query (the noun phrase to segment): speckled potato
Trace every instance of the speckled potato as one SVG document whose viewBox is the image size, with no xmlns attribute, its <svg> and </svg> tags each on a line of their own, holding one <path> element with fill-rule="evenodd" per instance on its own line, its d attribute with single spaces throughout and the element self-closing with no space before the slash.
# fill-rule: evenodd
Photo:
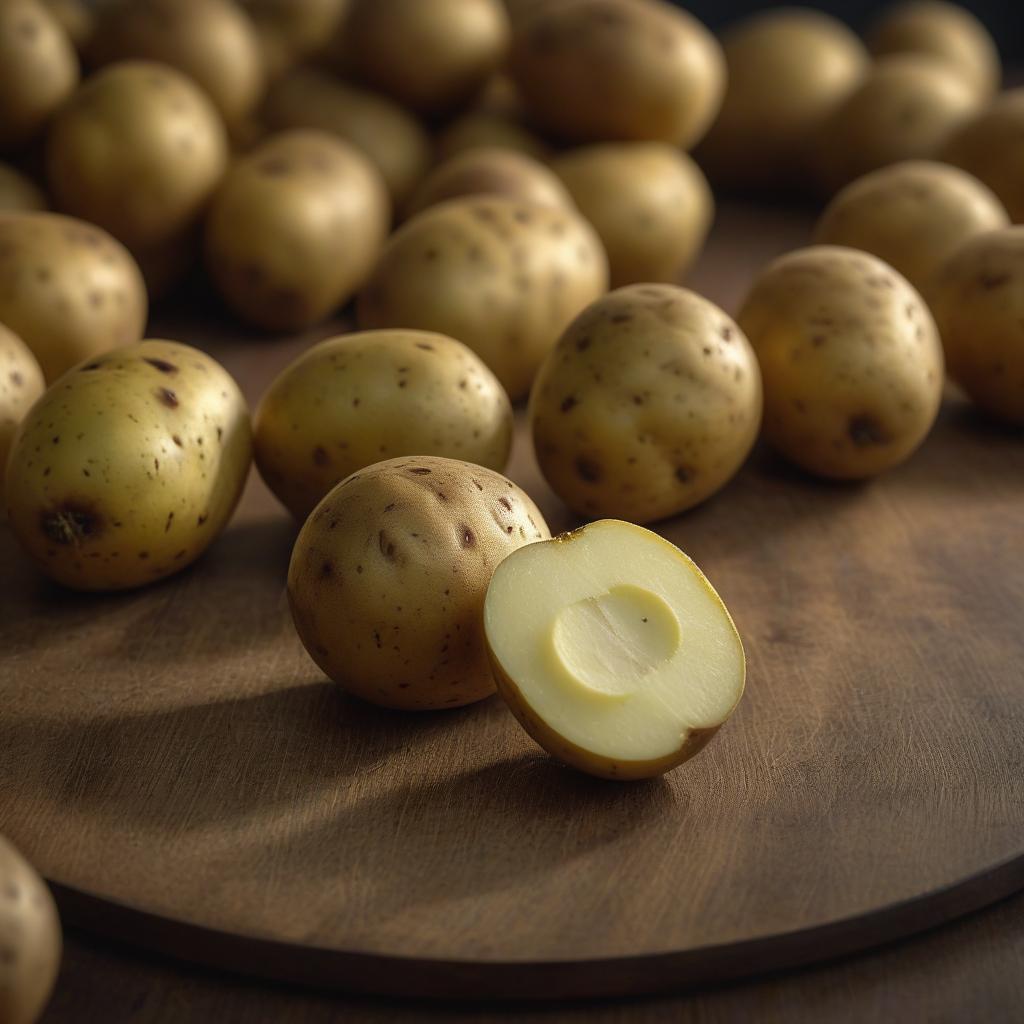
<svg viewBox="0 0 1024 1024">
<path fill-rule="evenodd" d="M 918 291 L 923 292 L 936 269 L 973 235 L 1007 226 L 1009 219 L 1004 207 L 989 188 L 966 172 L 946 164 L 927 161 L 905 161 L 871 173 L 847 186 L 833 199 L 818 221 L 814 238 L 817 243 L 847 246 L 874 254 L 900 272 Z"/>
<path fill-rule="evenodd" d="M 570 3 L 548 5 L 516 27 L 509 66 L 530 117 L 543 129 L 564 141 L 649 140 L 662 141 L 689 148 L 704 134 L 719 109 L 725 84 L 725 65 L 720 46 L 710 32 L 690 14 L 660 0 L 574 0 Z"/>
<path fill-rule="evenodd" d="M 8 164 L 0 162 L 0 212 L 23 211 L 43 211 L 47 209 L 47 200 L 41 189 L 26 176 Z"/>
<path fill-rule="evenodd" d="M 231 0 L 106 0 L 100 8 L 90 50 L 92 63 L 102 65 L 133 58 L 162 62 L 186 74 L 203 88 L 228 123 L 240 121 L 252 111 L 260 99 L 265 84 L 260 46 L 252 20 Z"/>
<path fill-rule="evenodd" d="M 705 242 L 714 214 L 714 200 L 706 179 L 694 161 L 674 147 L 658 143 L 608 143 L 570 151 L 555 159 L 552 166 L 582 214 L 595 228 L 608 255 L 612 288 L 639 282 L 677 282 L 695 260 Z"/>
<path fill-rule="evenodd" d="M 4 213 L 0 215 L 0 322 L 9 326 L 32 351 L 50 382 L 81 360 L 139 340 L 145 327 L 148 305 L 146 290 L 138 266 L 124 247 L 99 228 L 75 219 L 49 213 Z"/>
<path fill-rule="evenodd" d="M 1005 206 L 1014 224 L 1024 222 L 1024 87 L 1004 92 L 986 109 L 959 126 L 941 149 L 940 158 L 973 174 L 995 192 Z"/>
<path fill-rule="evenodd" d="M 36 871 L 4 837 L 0 836 L 0 1020 L 5 1024 L 34 1024 L 43 1012 L 55 984 L 62 954 L 61 926 L 56 907 L 48 887 Z"/>
<path fill-rule="evenodd" d="M 531 499 L 513 483 L 489 469 L 456 460 L 423 456 L 388 460 L 351 475 L 328 494 L 303 526 L 295 545 L 288 574 L 288 592 L 295 624 L 303 644 L 323 671 L 355 696 L 389 707 L 420 710 L 460 706 L 483 698 L 495 691 L 483 640 L 482 609 L 491 574 L 504 557 L 521 546 L 551 537 L 545 521 Z"/>
<path fill-rule="evenodd" d="M 885 58 L 877 63 L 862 83 L 826 120 L 814 140 L 814 162 L 822 187 L 831 193 L 870 171 L 905 159 L 932 159 L 956 128 L 978 109 L 978 98 L 973 89 L 943 63 L 933 58 L 917 55 L 902 55 Z"/>
<path fill-rule="evenodd" d="M 722 35 L 722 44 L 728 71 L 728 82 L 721 110 L 698 150 L 698 158 L 715 182 L 737 187 L 769 187 L 799 184 L 807 178 L 808 147 L 823 122 L 860 82 L 870 66 L 867 51 L 856 35 L 837 18 L 806 8 L 781 8 L 759 12 L 736 23 Z"/>
<path fill-rule="evenodd" d="M 545 159 L 550 151 L 548 144 L 522 123 L 519 119 L 506 114 L 488 111 L 472 110 L 453 120 L 440 132 L 435 141 L 436 155 L 442 161 L 450 159 L 460 154 L 480 147 L 495 148 L 517 152 L 539 160 Z"/>
<path fill-rule="evenodd" d="M 811 246 L 780 257 L 759 273 L 737 319 L 758 355 L 764 383 L 764 433 L 768 441 L 794 463 L 821 477 L 848 479 L 871 477 L 904 461 L 923 441 L 938 414 L 943 384 L 943 353 L 934 321 L 922 298 L 902 276 L 872 254 L 837 246 Z"/>
<path fill-rule="evenodd" d="M 79 81 L 79 67 L 77 55 L 66 33 L 47 9 L 36 0 L 4 0 L 0 5 L 0 152 L 28 145 L 41 131 L 54 113 L 74 91 Z"/>
<path fill-rule="evenodd" d="M 295 330 L 318 323 L 344 304 L 369 275 L 386 237 L 390 216 L 386 186 L 368 159 L 358 149 L 324 132 L 293 131 L 273 136 L 244 158 L 237 161 L 214 199 L 205 229 L 206 263 L 212 278 L 228 304 L 247 321 L 269 330 Z"/>
<path fill-rule="evenodd" d="M 353 0 L 344 28 L 344 51 L 348 68 L 369 85 L 388 94 L 411 109 L 430 115 L 446 114 L 470 101 L 503 60 L 509 40 L 508 18 L 500 0 L 400 0 Z"/>
<path fill-rule="evenodd" d="M 300 522 L 341 479 L 375 462 L 400 456 L 427 455 L 454 458 L 503 471 L 511 449 L 513 424 L 511 404 L 496 378 L 470 349 L 447 336 L 421 331 L 388 330 L 357 333 L 327 339 L 305 352 L 278 376 L 262 399 L 255 417 L 255 458 L 264 481 Z"/>
<path fill-rule="evenodd" d="M 335 134 L 358 148 L 368 157 L 382 175 L 396 208 L 401 208 L 427 171 L 432 157 L 429 137 L 416 119 L 387 97 L 359 88 L 313 68 L 303 67 L 292 72 L 271 88 L 264 109 L 264 115 L 272 129 L 315 129 Z"/>
<path fill-rule="evenodd" d="M 246 403 L 232 377 L 209 356 L 189 346 L 171 341 L 149 340 L 81 364 L 55 383 L 25 417 L 14 440 L 7 468 L 7 505 L 11 526 L 23 547 L 45 573 L 61 584 L 81 590 L 116 590 L 139 586 L 172 575 L 198 558 L 227 525 L 245 483 L 251 460 L 251 431 Z"/>
<path fill-rule="evenodd" d="M 979 235 L 965 243 L 936 273 L 926 294 L 940 331 L 950 373 L 978 406 L 993 416 L 1013 425 L 1024 425 L 1024 252 L 1024 227 L 1014 226 Z"/>
<path fill-rule="evenodd" d="M 79 53 L 85 52 L 91 39 L 95 24 L 95 14 L 91 5 L 82 0 L 43 0 L 43 4 L 57 22 L 64 30 Z"/>
<path fill-rule="evenodd" d="M 589 306 L 564 333 L 539 372 L 531 394 L 529 416 L 536 455 L 545 480 L 567 505 L 582 516 L 608 516 L 644 523 L 671 516 L 700 503 L 722 487 L 740 467 L 757 435 L 761 413 L 761 377 L 752 349 L 735 323 L 719 307 L 690 291 L 672 285 L 646 284 L 617 289 Z"/>
<path fill-rule="evenodd" d="M 438 165 L 424 180 L 412 198 L 409 212 L 414 213 L 443 201 L 463 196 L 484 195 L 500 195 L 534 204 L 575 209 L 572 199 L 559 179 L 548 167 L 531 157 L 499 148 L 480 148 L 469 150 Z"/>
<path fill-rule="evenodd" d="M 0 519 L 4 500 L 4 472 L 10 447 L 18 425 L 35 401 L 44 393 L 45 383 L 41 368 L 29 349 L 14 332 L 0 323 Z"/>
<path fill-rule="evenodd" d="M 868 44 L 873 54 L 920 53 L 944 60 L 974 89 L 982 100 L 990 99 L 999 88 L 1002 72 L 999 55 L 993 39 L 983 24 L 963 6 L 938 0 L 910 0 L 888 8 L 867 32 Z"/>
<path fill-rule="evenodd" d="M 526 395 L 541 361 L 574 316 L 607 289 L 607 258 L 592 227 L 569 210 L 531 205 L 497 196 L 452 199 L 422 212 L 391 237 L 357 305 L 358 321 L 362 328 L 406 327 L 440 332 L 464 342 L 486 362 L 514 401 Z"/>
</svg>

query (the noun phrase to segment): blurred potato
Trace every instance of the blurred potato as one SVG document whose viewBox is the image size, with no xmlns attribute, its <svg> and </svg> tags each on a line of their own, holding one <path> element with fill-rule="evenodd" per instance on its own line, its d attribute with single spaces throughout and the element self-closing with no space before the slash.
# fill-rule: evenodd
<svg viewBox="0 0 1024 1024">
<path fill-rule="evenodd" d="M 0 211 L 42 211 L 49 207 L 44 193 L 33 181 L 9 164 L 0 162 Z"/>
<path fill-rule="evenodd" d="M 65 31 L 79 53 L 85 52 L 91 39 L 95 24 L 95 15 L 92 5 L 80 0 L 43 0 L 44 5 Z"/>
</svg>

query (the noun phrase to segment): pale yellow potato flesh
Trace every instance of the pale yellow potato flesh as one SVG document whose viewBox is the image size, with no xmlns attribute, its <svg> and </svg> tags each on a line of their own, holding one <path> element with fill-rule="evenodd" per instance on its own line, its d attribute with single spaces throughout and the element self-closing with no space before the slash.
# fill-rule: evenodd
<svg viewBox="0 0 1024 1024">
<path fill-rule="evenodd" d="M 665 773 L 698 752 L 735 710 L 745 687 L 745 657 L 742 642 L 724 603 L 693 561 L 658 534 L 619 520 L 601 520 L 552 540 L 523 547 L 505 559 L 493 574 L 484 605 L 484 632 L 499 691 L 528 733 L 554 757 L 587 773 L 613 779 L 641 779 Z"/>
</svg>

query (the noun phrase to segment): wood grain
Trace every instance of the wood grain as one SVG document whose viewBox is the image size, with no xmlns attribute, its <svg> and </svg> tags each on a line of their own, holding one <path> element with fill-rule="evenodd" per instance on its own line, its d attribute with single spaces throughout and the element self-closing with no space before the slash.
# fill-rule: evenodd
<svg viewBox="0 0 1024 1024">
<path fill-rule="evenodd" d="M 632 786 L 612 786 L 557 767 L 540 754 L 496 699 L 457 712 L 417 716 L 385 713 L 347 699 L 321 676 L 295 640 L 282 583 L 294 529 L 255 478 L 234 525 L 199 564 L 179 577 L 139 593 L 97 598 L 68 594 L 39 580 L 6 534 L 0 535 L 0 825 L 57 885 L 70 919 L 180 955 L 258 973 L 366 990 L 439 995 L 569 996 L 648 991 L 806 962 L 883 941 L 967 911 L 1024 884 L 1024 703 L 1020 510 L 1024 494 L 1024 445 L 950 398 L 932 438 L 907 466 L 872 484 L 843 486 L 814 483 L 760 450 L 736 480 L 711 502 L 662 528 L 705 569 L 731 609 L 748 648 L 749 690 L 736 716 L 699 758 L 666 778 Z M 770 212 L 728 211 L 697 280 L 700 288 L 731 309 L 758 263 L 803 239 L 807 222 Z M 208 348 L 237 374 L 251 398 L 310 339 L 252 339 L 231 332 L 212 310 L 165 311 L 162 331 Z M 573 524 L 541 481 L 520 431 L 510 474 L 535 497 L 555 529 Z"/>
</svg>

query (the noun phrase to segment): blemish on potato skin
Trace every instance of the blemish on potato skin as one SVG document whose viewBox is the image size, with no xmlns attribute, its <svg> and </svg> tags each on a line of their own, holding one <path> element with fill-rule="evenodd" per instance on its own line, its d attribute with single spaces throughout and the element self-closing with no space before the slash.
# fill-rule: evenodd
<svg viewBox="0 0 1024 1024">
<path fill-rule="evenodd" d="M 578 404 L 578 400 L 573 394 L 563 399 L 560 408 L 562 413 L 566 413 L 570 411 Z"/>
<path fill-rule="evenodd" d="M 578 476 L 586 482 L 593 483 L 600 481 L 602 477 L 602 473 L 600 465 L 591 459 L 581 456 L 576 459 L 575 464 L 575 469 Z"/>
<path fill-rule="evenodd" d="M 173 390 L 166 388 L 159 388 L 156 392 L 157 397 L 160 402 L 168 408 L 175 409 L 179 407 L 180 403 L 176 394 Z"/>
<path fill-rule="evenodd" d="M 166 374 L 176 374 L 178 371 L 178 367 L 168 361 L 157 358 L 146 357 L 142 360 L 159 371 Z"/>
<path fill-rule="evenodd" d="M 65 546 L 75 546 L 99 536 L 104 531 L 104 518 L 92 504 L 70 500 L 62 503 L 55 508 L 43 512 L 40 517 L 40 527 L 45 536 L 55 543 Z"/>
<path fill-rule="evenodd" d="M 378 534 L 378 543 L 381 554 L 389 561 L 395 561 L 396 548 L 394 543 L 383 529 Z"/>
<path fill-rule="evenodd" d="M 319 467 L 324 467 L 330 464 L 330 458 L 328 453 L 323 447 L 318 445 L 312 450 L 312 462 Z"/>
<path fill-rule="evenodd" d="M 858 447 L 866 447 L 890 443 L 892 438 L 881 423 L 875 417 L 867 414 L 850 417 L 847 427 L 847 431 L 852 443 Z"/>
</svg>

